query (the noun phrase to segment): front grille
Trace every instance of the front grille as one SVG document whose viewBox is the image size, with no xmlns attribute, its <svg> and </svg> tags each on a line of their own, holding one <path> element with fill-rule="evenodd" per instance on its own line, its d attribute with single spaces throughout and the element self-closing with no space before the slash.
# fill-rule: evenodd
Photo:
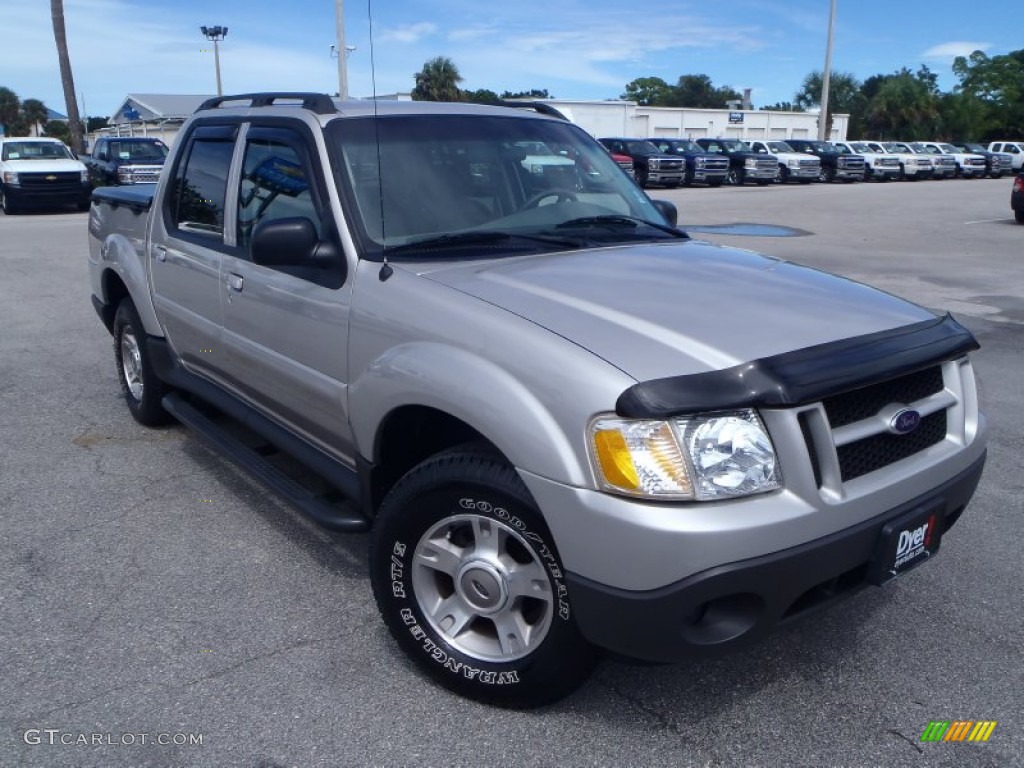
<svg viewBox="0 0 1024 768">
<path fill-rule="evenodd" d="M 704 162 L 704 166 L 706 170 L 712 170 L 726 172 L 729 166 L 729 161 L 725 158 L 706 158 Z"/>
<path fill-rule="evenodd" d="M 874 416 L 885 406 L 894 403 L 908 404 L 925 398 L 942 390 L 944 385 L 941 367 L 935 366 L 906 376 L 883 382 L 825 399 L 823 402 L 832 430 Z"/>
<path fill-rule="evenodd" d="M 770 171 L 776 169 L 778 163 L 774 160 L 768 159 L 757 159 L 757 169 L 764 171 Z"/>
<path fill-rule="evenodd" d="M 36 173 L 19 173 L 19 182 L 21 186 L 37 188 L 46 187 L 62 187 L 71 184 L 81 184 L 81 174 L 75 170 L 70 172 Z"/>
<path fill-rule="evenodd" d="M 818 166 L 819 165 L 819 161 L 815 159 L 799 159 L 799 165 L 806 168 Z"/>
<path fill-rule="evenodd" d="M 898 167 L 899 163 L 898 159 L 894 158 L 881 158 L 876 161 L 876 165 L 883 167 Z"/>
<path fill-rule="evenodd" d="M 908 435 L 897 435 L 886 433 L 879 434 L 836 448 L 842 481 L 846 482 L 911 456 L 944 440 L 947 433 L 947 410 L 941 410 L 922 419 L 918 428 Z"/>
<path fill-rule="evenodd" d="M 846 169 L 854 169 L 863 168 L 864 164 L 864 160 L 861 158 L 856 158 L 842 157 L 838 159 L 839 167 L 842 167 Z"/>
<path fill-rule="evenodd" d="M 949 419 L 959 400 L 960 387 L 955 380 L 947 383 L 943 364 L 937 364 L 924 369 L 827 398 L 814 407 L 800 412 L 797 417 L 817 487 L 836 488 L 836 483 L 844 483 L 907 458 L 943 441 L 950 431 Z M 895 434 L 890 431 L 886 419 L 880 419 L 878 414 L 891 412 L 895 406 L 912 406 L 916 404 L 925 412 L 917 428 L 907 434 Z"/>
</svg>

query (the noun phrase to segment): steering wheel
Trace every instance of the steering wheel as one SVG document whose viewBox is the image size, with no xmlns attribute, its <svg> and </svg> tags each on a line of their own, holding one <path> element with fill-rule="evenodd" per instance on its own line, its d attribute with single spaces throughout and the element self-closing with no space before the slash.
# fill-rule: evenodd
<svg viewBox="0 0 1024 768">
<path fill-rule="evenodd" d="M 555 198 L 555 204 L 562 202 L 576 201 L 578 198 L 575 191 L 567 188 L 550 188 L 534 195 L 524 202 L 519 210 L 526 210 L 538 207 L 541 201 L 553 197 Z"/>
</svg>

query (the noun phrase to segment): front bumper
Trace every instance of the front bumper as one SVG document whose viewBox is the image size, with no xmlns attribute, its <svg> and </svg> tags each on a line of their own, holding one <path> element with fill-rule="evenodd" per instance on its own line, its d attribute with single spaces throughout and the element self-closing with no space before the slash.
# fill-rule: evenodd
<svg viewBox="0 0 1024 768">
<path fill-rule="evenodd" d="M 944 531 L 948 531 L 958 520 L 979 482 L 985 459 L 983 452 L 969 467 L 931 491 L 854 526 L 810 542 L 770 554 L 709 568 L 668 586 L 648 591 L 631 591 L 603 585 L 572 572 L 566 572 L 575 619 L 584 636 L 597 645 L 626 656 L 660 662 L 676 662 L 690 657 L 725 652 L 754 642 L 779 625 L 836 602 L 867 586 L 868 570 L 885 524 L 916 509 L 935 506 L 944 520 Z"/>
<path fill-rule="evenodd" d="M 836 170 L 835 175 L 835 179 L 852 179 L 859 180 L 864 178 L 864 168 L 854 169 L 841 168 Z"/>
<path fill-rule="evenodd" d="M 767 169 L 748 168 L 744 167 L 743 170 L 746 179 L 751 180 L 773 180 L 777 178 L 779 174 L 778 169 L 767 170 Z"/>
<path fill-rule="evenodd" d="M 818 179 L 820 175 L 820 167 L 816 166 L 796 168 L 786 167 L 790 178 L 797 179 Z"/>
<path fill-rule="evenodd" d="M 91 186 L 86 183 L 81 184 L 57 184 L 45 186 L 24 186 L 6 185 L 3 189 L 8 200 L 17 204 L 33 206 L 88 203 L 91 193 Z"/>
</svg>

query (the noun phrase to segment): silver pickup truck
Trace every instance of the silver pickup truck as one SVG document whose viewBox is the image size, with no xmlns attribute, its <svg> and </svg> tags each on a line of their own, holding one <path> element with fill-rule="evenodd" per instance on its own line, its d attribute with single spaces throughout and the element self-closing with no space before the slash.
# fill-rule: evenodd
<svg viewBox="0 0 1024 768">
<path fill-rule="evenodd" d="M 587 678 L 602 649 L 658 663 L 729 650 L 869 585 L 881 585 L 932 558 L 972 495 L 985 462 L 985 433 L 969 354 L 978 344 L 957 322 L 861 284 L 777 259 L 693 241 L 675 226 L 675 207 L 651 200 L 581 129 L 540 109 L 411 102 L 339 102 L 316 94 L 253 94 L 209 100 L 182 128 L 155 191 L 136 187 L 97 189 L 89 217 L 92 303 L 114 340 L 116 368 L 129 411 L 143 425 L 177 418 L 316 520 L 343 531 L 370 531 L 370 578 L 382 616 L 397 642 L 433 679 L 466 696 L 505 706 L 534 706 L 566 695 Z M 525 164 L 524 146 L 542 146 L 568 163 Z"/>
</svg>

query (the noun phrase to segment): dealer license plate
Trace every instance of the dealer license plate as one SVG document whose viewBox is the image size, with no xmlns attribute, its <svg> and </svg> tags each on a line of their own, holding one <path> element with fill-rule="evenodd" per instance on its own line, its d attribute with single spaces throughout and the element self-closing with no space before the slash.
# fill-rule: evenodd
<svg viewBox="0 0 1024 768">
<path fill-rule="evenodd" d="M 887 524 L 883 527 L 874 557 L 869 567 L 868 580 L 875 585 L 884 584 L 929 559 L 936 554 L 939 548 L 944 521 L 940 508 L 932 506 L 914 510 Z"/>
</svg>

